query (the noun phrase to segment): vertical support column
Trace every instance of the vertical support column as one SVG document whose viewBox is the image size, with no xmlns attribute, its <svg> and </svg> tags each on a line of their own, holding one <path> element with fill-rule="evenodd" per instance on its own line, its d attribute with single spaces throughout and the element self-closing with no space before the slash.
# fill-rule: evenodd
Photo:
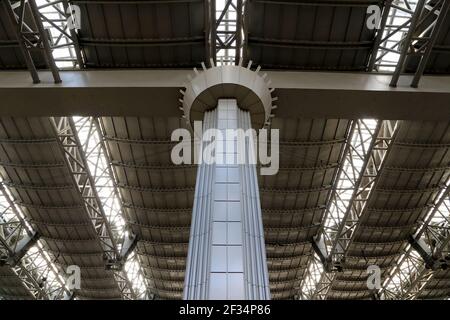
<svg viewBox="0 0 450 320">
<path fill-rule="evenodd" d="M 245 153 L 246 161 L 240 165 L 241 187 L 242 192 L 241 197 L 242 204 L 244 236 L 244 257 L 246 298 L 254 300 L 270 300 L 269 280 L 264 237 L 264 231 L 262 221 L 262 214 L 256 168 L 256 145 L 252 135 L 244 135 L 248 137 L 243 142 L 245 145 Z M 250 115 L 247 111 L 238 110 L 238 128 L 242 129 L 249 133 L 252 127 Z"/>
<path fill-rule="evenodd" d="M 205 113 L 203 129 L 216 128 L 222 133 L 215 144 L 216 158 L 213 164 L 202 163 L 198 170 L 186 274 L 184 299 L 270 299 L 268 276 L 262 223 L 262 219 L 255 165 L 245 160 L 245 164 L 238 164 L 238 150 L 236 136 L 230 135 L 227 129 L 250 129 L 250 113 L 238 109 L 236 99 L 220 99 L 216 109 Z M 253 141 L 247 142 L 246 153 L 252 151 Z M 202 141 L 203 146 L 208 141 Z"/>
<path fill-rule="evenodd" d="M 184 289 L 183 298 L 190 300 L 203 300 L 208 299 L 209 267 L 211 251 L 211 220 L 213 200 L 212 190 L 214 183 L 213 178 L 215 166 L 212 164 L 206 164 L 201 162 L 198 167 L 191 225 Z M 203 131 L 216 127 L 217 119 L 217 109 L 205 112 L 203 123 Z M 201 137 L 194 137 L 200 140 L 201 145 L 205 144 Z M 200 148 L 200 159 L 202 156 L 202 148 Z"/>
</svg>

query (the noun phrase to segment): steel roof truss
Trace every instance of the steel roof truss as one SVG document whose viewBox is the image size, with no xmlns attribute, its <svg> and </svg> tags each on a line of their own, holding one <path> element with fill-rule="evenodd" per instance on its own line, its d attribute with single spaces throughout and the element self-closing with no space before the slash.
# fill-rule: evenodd
<svg viewBox="0 0 450 320">
<path fill-rule="evenodd" d="M 338 179 L 331 196 L 324 221 L 323 231 L 320 237 L 324 238 L 328 254 L 326 268 L 332 272 L 328 273 L 324 271 L 320 278 L 316 278 L 317 286 L 312 298 L 325 299 L 337 272 L 343 270 L 342 262 L 353 239 L 353 235 L 359 220 L 366 208 L 366 204 L 371 196 L 386 158 L 399 127 L 396 121 L 380 121 L 360 119 L 353 122 L 343 161 L 338 174 Z"/>
<path fill-rule="evenodd" d="M 40 81 L 31 53 L 34 50 L 40 51 L 45 58 L 48 66 L 52 73 L 53 77 L 55 83 L 60 83 L 61 80 L 57 66 L 53 57 L 50 42 L 49 35 L 43 25 L 38 7 L 35 0 L 23 0 L 12 2 L 9 0 L 4 0 L 2 2 L 7 13 L 11 24 L 15 27 L 15 34 L 27 66 L 27 67 L 31 74 L 34 83 L 39 83 Z"/>
<path fill-rule="evenodd" d="M 72 296 L 72 292 L 67 289 L 63 278 L 59 275 L 60 273 L 52 263 L 48 255 L 41 244 L 37 243 L 38 239 L 37 233 L 31 229 L 30 225 L 23 219 L 10 196 L 6 186 L 0 181 L 0 265 L 9 265 L 14 274 L 19 278 L 24 286 L 35 299 L 68 299 Z"/>
<path fill-rule="evenodd" d="M 450 0 L 440 0 L 436 2 L 432 1 L 418 0 L 416 8 L 411 17 L 409 30 L 399 44 L 400 52 L 400 56 L 391 81 L 390 86 L 395 87 L 407 60 L 407 57 L 414 55 L 419 57 L 420 61 L 415 72 L 414 77 L 411 83 L 411 87 L 417 87 L 427 64 L 431 51 L 439 33 L 441 27 L 447 15 L 448 10 L 450 6 Z"/>
<path fill-rule="evenodd" d="M 436 197 L 434 205 L 430 208 L 429 213 L 415 235 L 410 240 L 411 244 L 407 249 L 405 253 L 400 259 L 379 292 L 380 297 L 387 299 L 414 299 L 419 298 L 427 284 L 435 275 L 437 270 L 445 269 L 449 267 L 450 261 L 450 250 L 449 246 L 450 242 L 450 180 L 447 184 Z"/>
<path fill-rule="evenodd" d="M 243 0 L 226 0 L 223 8 L 217 9 L 216 6 L 216 0 L 212 0 L 211 7 L 211 17 L 213 28 L 211 36 L 213 42 L 215 46 L 214 56 L 213 58 L 215 61 L 219 60 L 220 64 L 238 64 L 241 59 L 241 55 L 243 40 L 243 10 L 244 5 Z"/>
<path fill-rule="evenodd" d="M 92 222 L 99 241 L 103 249 L 106 268 L 112 270 L 117 283 L 124 299 L 134 299 L 136 296 L 132 286 L 124 271 L 121 267 L 120 254 L 117 243 L 117 235 L 113 231 L 106 215 L 95 184 L 96 179 L 91 173 L 86 157 L 86 155 L 77 133 L 77 129 L 72 118 L 67 117 L 51 118 L 59 144 L 65 156 L 66 162 L 81 196 L 86 210 Z"/>
</svg>

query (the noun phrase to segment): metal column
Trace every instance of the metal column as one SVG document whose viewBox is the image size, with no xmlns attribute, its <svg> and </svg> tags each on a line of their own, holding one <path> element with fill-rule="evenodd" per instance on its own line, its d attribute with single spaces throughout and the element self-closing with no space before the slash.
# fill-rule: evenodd
<svg viewBox="0 0 450 320">
<path fill-rule="evenodd" d="M 213 164 L 201 163 L 198 169 L 186 273 L 184 299 L 270 299 L 262 219 L 255 165 L 247 162 L 238 165 L 237 140 L 226 135 L 226 129 L 250 129 L 250 113 L 238 109 L 236 99 L 223 99 L 218 101 L 218 108 L 205 113 L 203 126 L 204 130 L 215 128 L 220 130 L 223 139 L 218 138 L 215 148 L 216 159 Z M 249 141 L 245 149 L 250 151 L 253 146 L 253 141 Z M 205 148 L 209 142 L 202 139 L 202 144 Z"/>
</svg>

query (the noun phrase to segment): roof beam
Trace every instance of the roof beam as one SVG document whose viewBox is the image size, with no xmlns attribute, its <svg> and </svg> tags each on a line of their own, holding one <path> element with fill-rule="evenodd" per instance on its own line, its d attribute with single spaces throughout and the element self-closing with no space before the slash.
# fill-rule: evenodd
<svg viewBox="0 0 450 320">
<path fill-rule="evenodd" d="M 40 79 L 31 54 L 31 50 L 39 50 L 45 58 L 48 68 L 50 69 L 55 83 L 60 83 L 61 79 L 59 75 L 59 72 L 52 54 L 52 50 L 50 44 L 50 40 L 42 22 L 41 16 L 35 0 L 19 1 L 13 3 L 9 0 L 2 1 L 9 18 L 10 22 L 14 27 L 17 39 L 28 69 L 32 77 L 34 83 L 39 83 Z"/>
<path fill-rule="evenodd" d="M 84 203 L 85 209 L 91 220 L 97 235 L 98 240 L 102 247 L 106 258 L 105 268 L 112 270 L 119 289 L 124 299 L 137 299 L 132 285 L 122 267 L 119 248 L 117 243 L 120 236 L 115 228 L 111 225 L 105 212 L 105 203 L 102 203 L 96 183 L 97 179 L 92 175 L 83 145 L 80 140 L 75 122 L 69 117 L 62 117 L 60 118 L 51 118 L 57 140 L 66 160 L 67 166 L 71 173 L 74 183 L 77 187 Z"/>
<path fill-rule="evenodd" d="M 423 14 L 425 15 L 420 18 L 425 19 L 430 16 L 434 19 L 428 25 L 425 30 L 430 32 L 423 32 L 415 39 L 420 46 L 418 48 L 415 46 L 411 48 L 416 50 L 412 51 L 420 56 L 420 61 L 415 72 L 414 77 L 411 84 L 412 87 L 418 87 L 419 82 L 424 72 L 434 46 L 450 7 L 450 0 L 440 0 L 435 6 L 431 7 L 427 6 L 429 12 Z M 425 41 L 425 44 L 421 43 Z M 413 45 L 416 43 L 412 43 Z"/>
<path fill-rule="evenodd" d="M 343 7 L 362 7 L 366 8 L 368 6 L 372 4 L 379 4 L 380 1 L 374 0 L 370 2 L 366 0 L 360 1 L 353 0 L 349 1 L 310 1 L 293 1 L 271 0 L 253 0 L 257 3 L 262 3 L 270 5 L 279 5 L 302 6 L 314 6 L 312 7 L 320 6 Z"/>
<path fill-rule="evenodd" d="M 70 62 L 72 68 L 84 68 L 84 60 L 80 49 L 78 35 L 75 29 L 81 28 L 77 23 L 76 12 L 72 7 L 72 1 L 66 0 L 45 0 L 45 3 L 37 7 L 40 19 L 45 28 L 49 30 L 49 42 L 51 50 L 58 49 L 58 57 L 53 60 L 58 61 Z M 61 56 L 62 52 L 62 48 L 66 49 L 63 56 Z"/>
<path fill-rule="evenodd" d="M 383 8 L 383 12 L 373 47 L 373 52 L 368 65 L 368 71 L 377 70 L 385 70 L 389 68 L 393 70 L 393 74 L 390 83 L 390 87 L 396 87 L 400 77 L 404 70 L 406 65 L 408 65 L 411 57 L 416 57 L 419 61 L 414 71 L 414 75 L 409 83 L 412 87 L 417 88 L 426 66 L 443 23 L 447 16 L 447 13 L 450 6 L 450 0 L 443 0 L 433 1 L 419 0 L 413 3 L 409 1 L 400 1 L 386 0 Z"/>
<path fill-rule="evenodd" d="M 415 33 L 417 24 L 418 24 L 421 13 L 425 4 L 425 0 L 418 0 L 415 10 L 411 12 L 411 16 L 409 20 L 409 27 L 405 37 L 400 41 L 398 42 L 399 58 L 394 72 L 389 86 L 395 87 L 396 86 L 401 73 L 403 72 L 407 56 L 413 41 L 413 34 Z"/>
<path fill-rule="evenodd" d="M 343 50 L 347 49 L 362 50 L 366 50 L 372 47 L 372 41 L 356 41 L 352 42 L 348 41 L 321 41 L 299 40 L 289 40 L 275 39 L 256 37 L 248 37 L 248 43 L 255 46 L 270 47 L 298 48 L 315 49 L 323 50 L 324 49 L 332 49 Z"/>
<path fill-rule="evenodd" d="M 206 39 L 202 36 L 197 36 L 195 37 L 172 38 L 164 39 L 106 39 L 84 38 L 80 38 L 79 41 L 82 46 L 101 46 L 112 47 L 116 46 L 121 47 L 131 47 L 135 46 L 142 47 L 150 47 L 179 46 L 202 45 Z"/>
<path fill-rule="evenodd" d="M 131 4 L 172 4 L 189 3 L 202 2 L 205 0 L 70 0 L 71 3 L 75 4 L 98 5 L 98 4 L 105 5 L 110 5 Z"/>
<path fill-rule="evenodd" d="M 392 145 L 399 127 L 398 123 L 391 121 L 360 120 L 353 121 L 345 152 L 335 185 L 323 220 L 322 233 L 318 238 L 323 238 L 326 245 L 327 253 L 324 271 L 317 281 L 316 289 L 311 298 L 325 299 L 334 281 L 337 272 L 341 271 L 343 267 L 342 263 L 353 240 L 353 235 L 359 223 L 359 219 L 366 210 L 366 206 L 376 186 L 381 171 Z"/>
<path fill-rule="evenodd" d="M 0 181 L 0 198 L 2 210 L 0 213 L 0 264 L 16 264 L 20 259 L 29 247 L 27 244 L 33 238 L 37 238 L 33 232 L 25 224 L 23 220 L 14 210 L 14 204 L 7 193 L 5 185 Z M 17 255 L 20 251 L 20 257 Z"/>
<path fill-rule="evenodd" d="M 422 0 L 418 0 L 415 10 L 411 15 L 408 32 L 399 44 L 400 50 L 399 60 L 395 69 L 390 85 L 395 87 L 409 57 L 413 56 L 418 56 L 420 60 L 411 83 L 411 87 L 417 87 L 424 71 L 433 47 L 439 33 L 442 25 L 447 16 L 447 12 L 450 6 L 450 0 L 440 0 L 435 3 L 428 1 Z"/>
<path fill-rule="evenodd" d="M 180 95 L 179 91 L 191 71 L 181 70 L 111 70 L 107 71 L 60 71 L 64 83 L 57 85 L 53 84 L 51 73 L 40 72 L 42 83 L 34 85 L 30 84 L 27 72 L 0 72 L 0 93 L 2 100 L 0 115 L 17 116 L 65 116 L 69 115 L 98 116 L 145 116 L 180 117 L 178 100 Z M 354 119 L 358 118 L 435 120 L 450 119 L 450 111 L 447 104 L 450 99 L 450 76 L 423 76 L 419 89 L 408 87 L 413 76 L 403 76 L 399 81 L 406 86 L 389 87 L 391 75 L 364 73 L 282 72 L 272 71 L 267 73 L 278 96 L 276 117 L 295 118 L 299 117 L 314 118 L 321 117 Z"/>
<path fill-rule="evenodd" d="M 385 29 L 388 18 L 389 18 L 390 6 L 393 0 L 387 0 L 384 5 L 382 14 L 378 29 L 376 29 L 376 34 L 372 49 L 367 71 L 373 71 L 377 60 L 378 52 L 381 42 L 387 40 L 383 38 L 384 32 L 385 34 Z"/>
<path fill-rule="evenodd" d="M 124 242 L 120 251 L 120 256 L 119 254 L 120 260 L 121 261 L 126 261 L 128 257 L 133 251 L 135 248 L 137 244 L 137 239 L 136 235 L 132 234 L 130 236 L 126 236 Z"/>
<path fill-rule="evenodd" d="M 107 143 L 105 143 L 105 132 L 98 118 L 92 117 L 90 118 L 90 124 L 96 132 L 97 135 L 100 139 L 98 146 L 104 157 L 106 169 L 111 181 L 112 195 L 119 206 L 116 210 L 120 215 L 126 224 L 128 222 L 125 218 L 125 206 L 117 184 L 118 179 L 115 175 L 115 172 L 112 166 L 111 159 L 112 159 L 110 150 Z M 136 235 L 132 233 L 130 226 L 127 224 L 129 235 L 125 235 L 125 238 L 120 255 L 121 262 L 124 263 L 131 256 L 131 262 L 135 267 L 135 278 L 130 281 L 142 281 L 141 285 L 143 285 L 145 290 L 136 293 L 138 297 L 149 298 L 148 290 L 149 284 L 144 274 L 142 267 L 142 262 L 138 254 L 132 254 L 137 245 L 139 239 Z"/>
<path fill-rule="evenodd" d="M 222 64 L 238 64 L 241 59 L 242 36 L 243 8 L 243 0 L 225 0 L 223 7 L 217 8 L 218 4 L 216 0 L 211 0 L 212 5 L 210 6 L 212 19 L 211 24 L 213 29 L 211 34 L 215 52 L 214 53 L 213 60 Z"/>
<path fill-rule="evenodd" d="M 10 196 L 6 186 L 0 180 L 0 206 L 2 210 L 0 213 L 0 265 L 8 265 L 16 276 L 22 281 L 23 285 L 35 299 L 69 299 L 73 293 L 67 289 L 64 279 L 60 275 L 61 273 L 51 261 L 49 256 L 45 251 L 42 245 L 38 242 L 38 235 L 24 219 Z"/>
<path fill-rule="evenodd" d="M 430 209 L 415 235 L 410 240 L 411 245 L 407 249 L 405 253 L 399 260 L 395 267 L 391 272 L 389 278 L 386 279 L 378 294 L 385 299 L 414 299 L 418 297 L 427 284 L 434 276 L 437 270 L 449 267 L 450 260 L 444 258 L 450 253 L 450 179 L 436 197 L 434 205 Z"/>
<path fill-rule="evenodd" d="M 434 263 L 434 259 L 432 255 L 432 251 L 423 238 L 417 238 L 413 236 L 410 236 L 408 240 L 413 249 L 416 250 L 424 261 L 427 268 L 433 268 Z"/>
<path fill-rule="evenodd" d="M 39 83 L 40 81 L 39 77 L 28 47 L 26 42 L 21 31 L 24 23 L 22 18 L 18 20 L 18 16 L 14 13 L 15 6 L 11 4 L 10 0 L 2 1 L 4 7 L 7 14 L 9 18 L 10 23 L 14 26 L 13 28 L 24 59 L 33 81 L 33 83 Z M 23 21 L 20 25 L 19 21 Z"/>
<path fill-rule="evenodd" d="M 326 272 L 331 272 L 331 265 L 329 262 L 329 256 L 327 251 L 327 247 L 323 237 L 321 237 L 317 239 L 313 239 L 312 244 L 313 249 L 316 254 L 323 265 Z"/>
<path fill-rule="evenodd" d="M 84 69 L 84 60 L 81 51 L 78 38 L 78 35 L 74 28 L 69 28 L 70 34 L 69 40 L 71 40 L 73 44 L 73 50 L 75 51 L 76 61 L 80 69 Z M 66 19 L 66 21 L 69 21 L 69 19 L 72 19 L 72 23 L 75 19 L 74 14 L 75 13 L 72 9 L 71 4 L 69 4 L 69 0 L 62 0 L 62 6 L 64 11 L 60 14 L 63 15 Z M 71 42 L 67 41 L 66 47 L 68 48 L 70 53 L 70 43 Z M 62 33 L 62 37 L 66 36 Z M 52 4 L 53 7 L 57 4 Z M 58 12 L 60 11 L 59 9 Z"/>
</svg>

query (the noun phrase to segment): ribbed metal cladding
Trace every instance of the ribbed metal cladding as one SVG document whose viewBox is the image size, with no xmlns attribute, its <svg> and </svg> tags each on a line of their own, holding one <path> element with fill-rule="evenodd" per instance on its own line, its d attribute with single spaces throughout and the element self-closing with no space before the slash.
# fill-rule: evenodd
<svg viewBox="0 0 450 320">
<path fill-rule="evenodd" d="M 222 132 L 223 138 L 218 140 L 216 146 L 216 160 L 220 157 L 223 161 L 217 161 L 212 164 L 201 163 L 198 169 L 190 237 L 184 293 L 184 299 L 270 299 L 261 210 L 255 164 L 237 164 L 237 145 L 234 139 L 227 138 L 225 129 L 247 129 L 251 127 L 250 114 L 238 109 L 235 99 L 220 99 L 216 109 L 205 113 L 204 118 L 203 129 L 216 128 Z M 210 143 L 203 141 L 203 147 Z"/>
<path fill-rule="evenodd" d="M 261 206 L 256 168 L 254 162 L 247 161 L 240 165 L 240 172 L 242 184 L 241 187 L 241 192 L 243 219 L 244 245 L 245 252 L 244 257 L 245 283 L 246 297 L 249 299 L 263 300 L 270 299 L 269 281 L 265 245 Z M 251 128 L 251 121 L 249 112 L 238 110 L 238 127 L 247 130 Z M 250 144 L 245 149 L 250 153 L 246 156 L 252 156 L 254 142 L 245 141 Z"/>
<path fill-rule="evenodd" d="M 215 166 L 202 162 L 199 166 L 197 174 L 194 201 L 192 217 L 186 270 L 185 277 L 184 294 L 183 292 L 184 299 L 191 300 L 203 300 L 208 299 L 209 268 L 211 251 L 211 226 L 213 206 L 213 198 L 214 174 Z M 203 126 L 204 131 L 217 126 L 217 108 L 211 111 L 205 112 Z M 204 145 L 204 141 L 200 142 Z"/>
</svg>

